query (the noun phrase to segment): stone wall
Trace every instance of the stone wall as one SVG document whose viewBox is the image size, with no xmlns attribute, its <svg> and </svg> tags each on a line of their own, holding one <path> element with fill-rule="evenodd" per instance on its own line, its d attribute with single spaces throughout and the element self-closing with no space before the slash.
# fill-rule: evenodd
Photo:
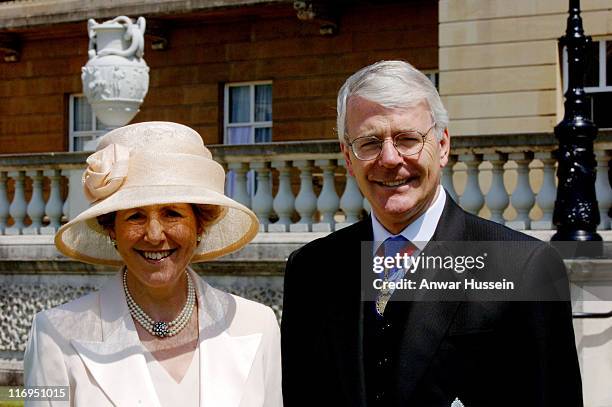
<svg viewBox="0 0 612 407">
<path fill-rule="evenodd" d="M 550 131 L 562 117 L 561 72 L 557 39 L 565 33 L 568 5 L 568 0 L 439 0 L 439 47 L 440 91 L 451 118 L 450 130 L 453 135 L 483 135 Z M 594 37 L 609 36 L 612 32 L 612 11 L 609 0 L 582 0 L 581 5 L 585 33 Z"/>
</svg>

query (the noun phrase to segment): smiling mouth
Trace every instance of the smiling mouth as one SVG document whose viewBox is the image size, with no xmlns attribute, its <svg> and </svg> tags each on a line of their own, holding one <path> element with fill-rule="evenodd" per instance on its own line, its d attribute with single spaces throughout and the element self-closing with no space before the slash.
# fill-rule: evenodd
<svg viewBox="0 0 612 407">
<path fill-rule="evenodd" d="M 415 177 L 408 177 L 410 178 L 399 179 L 401 180 L 383 181 L 373 181 L 377 184 L 386 187 L 396 187 L 408 184 L 409 183 L 413 180 L 417 178 Z"/>
<path fill-rule="evenodd" d="M 154 261 L 160 261 L 168 257 L 174 253 L 177 249 L 168 249 L 170 250 L 156 251 L 152 251 L 136 250 L 141 256 L 147 260 Z"/>
</svg>

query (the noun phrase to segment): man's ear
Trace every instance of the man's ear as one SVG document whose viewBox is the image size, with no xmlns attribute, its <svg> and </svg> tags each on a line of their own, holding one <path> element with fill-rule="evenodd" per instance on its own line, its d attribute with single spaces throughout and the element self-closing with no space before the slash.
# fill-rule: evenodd
<svg viewBox="0 0 612 407">
<path fill-rule="evenodd" d="M 349 148 L 345 143 L 341 142 L 340 147 L 346 162 L 346 167 L 349 174 L 354 177 L 355 175 L 352 166 L 351 158 Z"/>
<path fill-rule="evenodd" d="M 439 142 L 440 146 L 440 168 L 442 168 L 448 163 L 450 151 L 450 136 L 446 127 L 443 132 L 442 137 Z"/>
<path fill-rule="evenodd" d="M 114 230 L 115 229 L 109 229 L 107 230 L 110 238 L 112 239 L 116 239 L 116 234 Z"/>
</svg>

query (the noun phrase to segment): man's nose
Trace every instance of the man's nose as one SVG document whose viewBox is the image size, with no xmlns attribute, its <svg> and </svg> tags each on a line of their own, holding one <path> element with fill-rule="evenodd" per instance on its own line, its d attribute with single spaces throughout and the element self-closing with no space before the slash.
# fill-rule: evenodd
<svg viewBox="0 0 612 407">
<path fill-rule="evenodd" d="M 145 240 L 152 244 L 157 244 L 161 242 L 164 238 L 164 231 L 163 226 L 160 221 L 156 218 L 152 218 L 147 222 L 145 234 Z"/>
<path fill-rule="evenodd" d="M 379 158 L 379 164 L 385 167 L 393 168 L 402 163 L 402 157 L 394 146 L 393 139 L 388 138 L 383 141 L 381 148 L 381 152 Z"/>
</svg>

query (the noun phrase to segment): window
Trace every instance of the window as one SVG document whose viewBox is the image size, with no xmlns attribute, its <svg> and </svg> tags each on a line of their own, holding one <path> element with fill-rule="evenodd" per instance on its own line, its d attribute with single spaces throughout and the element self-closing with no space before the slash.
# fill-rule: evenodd
<svg viewBox="0 0 612 407">
<path fill-rule="evenodd" d="M 252 144 L 272 141 L 272 85 L 270 82 L 226 84 L 224 102 L 224 144 Z"/>
<path fill-rule="evenodd" d="M 250 83 L 241 83 L 229 84 L 225 85 L 224 100 L 224 144 L 248 144 L 272 142 L 272 82 L 252 82 Z M 235 187 L 235 174 L 231 171 L 227 175 L 226 188 L 226 194 L 233 198 Z M 256 181 L 252 170 L 247 173 L 247 189 L 252 198 L 256 190 Z"/>
<path fill-rule="evenodd" d="M 437 90 L 439 91 L 439 72 L 437 71 L 424 71 L 424 73 L 430 80 L 434 85 Z"/>
<path fill-rule="evenodd" d="M 91 106 L 84 95 L 70 95 L 69 102 L 69 151 L 94 151 L 96 147 L 98 139 L 107 132 L 104 125 L 96 117 Z"/>
<path fill-rule="evenodd" d="M 599 128 L 612 128 L 612 115 L 609 114 L 609 106 L 612 105 L 612 39 L 604 39 L 599 41 L 593 41 L 587 49 L 585 76 L 585 92 L 588 97 L 590 105 L 590 117 Z M 568 61 L 567 48 L 563 49 L 563 81 L 564 85 L 563 92 L 567 92 L 568 76 Z"/>
</svg>

